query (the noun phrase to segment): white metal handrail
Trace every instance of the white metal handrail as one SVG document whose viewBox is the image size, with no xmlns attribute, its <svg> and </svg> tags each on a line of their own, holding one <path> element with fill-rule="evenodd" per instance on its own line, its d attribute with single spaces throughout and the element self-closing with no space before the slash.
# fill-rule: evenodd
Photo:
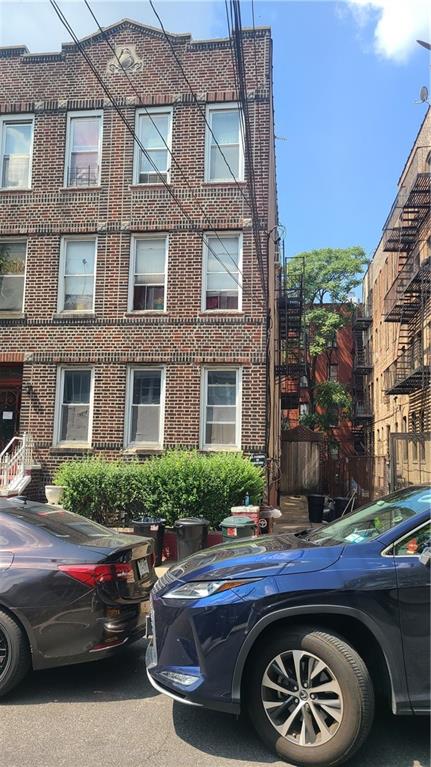
<svg viewBox="0 0 431 767">
<path fill-rule="evenodd" d="M 33 462 L 33 444 L 31 436 L 25 432 L 22 437 L 14 436 L 0 454 L 0 488 L 7 488 L 20 478 L 24 476 L 27 469 L 30 468 Z"/>
</svg>

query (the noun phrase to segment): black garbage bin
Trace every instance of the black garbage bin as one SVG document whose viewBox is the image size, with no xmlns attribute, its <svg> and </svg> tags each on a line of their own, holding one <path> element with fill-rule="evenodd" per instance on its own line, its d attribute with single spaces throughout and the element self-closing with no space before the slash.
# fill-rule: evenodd
<svg viewBox="0 0 431 767">
<path fill-rule="evenodd" d="M 334 497 L 333 502 L 334 500 L 334 519 L 340 518 L 343 514 L 350 499 L 347 497 Z"/>
<path fill-rule="evenodd" d="M 201 518 L 184 518 L 177 520 L 174 524 L 174 529 L 176 533 L 177 541 L 177 558 L 179 561 L 202 549 L 207 547 L 208 532 L 209 524 L 208 520 Z"/>
<path fill-rule="evenodd" d="M 310 523 L 321 523 L 323 519 L 324 496 L 315 494 L 307 496 L 309 519 Z"/>
<path fill-rule="evenodd" d="M 229 540 L 241 538 L 248 538 L 256 535 L 256 525 L 254 521 L 245 515 L 239 516 L 231 516 L 226 518 L 222 521 L 220 526 L 222 530 L 223 540 Z"/>
<path fill-rule="evenodd" d="M 162 562 L 162 558 L 165 524 L 166 520 L 161 518 L 145 516 L 133 521 L 133 525 L 134 533 L 140 535 L 154 539 L 155 566 L 160 566 Z"/>
</svg>

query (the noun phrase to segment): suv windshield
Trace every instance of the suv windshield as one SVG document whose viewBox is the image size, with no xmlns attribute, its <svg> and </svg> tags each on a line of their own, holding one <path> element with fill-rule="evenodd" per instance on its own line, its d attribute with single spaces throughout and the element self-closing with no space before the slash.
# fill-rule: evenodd
<svg viewBox="0 0 431 767">
<path fill-rule="evenodd" d="M 403 521 L 431 507 L 431 488 L 420 488 L 416 487 L 399 491 L 383 499 L 377 500 L 351 513 L 340 519 L 317 530 L 309 535 L 307 540 L 317 545 L 334 545 L 342 543 L 357 544 L 375 539 L 381 534 L 390 530 Z"/>
</svg>

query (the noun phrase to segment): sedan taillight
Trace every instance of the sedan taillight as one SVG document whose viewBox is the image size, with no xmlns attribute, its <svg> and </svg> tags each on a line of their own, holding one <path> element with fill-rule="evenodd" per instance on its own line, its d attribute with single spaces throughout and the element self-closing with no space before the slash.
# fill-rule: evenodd
<svg viewBox="0 0 431 767">
<path fill-rule="evenodd" d="M 58 565 L 58 569 L 62 572 L 90 587 L 93 588 L 100 584 L 117 581 L 129 582 L 134 580 L 133 569 L 131 563 L 117 563 L 115 564 L 80 564 Z"/>
</svg>

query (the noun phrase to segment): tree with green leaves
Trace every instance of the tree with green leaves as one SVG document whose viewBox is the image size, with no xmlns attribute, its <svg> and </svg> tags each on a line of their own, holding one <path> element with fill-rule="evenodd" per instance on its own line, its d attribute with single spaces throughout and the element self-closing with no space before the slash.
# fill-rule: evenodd
<svg viewBox="0 0 431 767">
<path fill-rule="evenodd" d="M 343 385 L 336 381 L 317 382 L 316 377 L 317 358 L 324 353 L 328 361 L 328 369 L 331 362 L 336 341 L 336 333 L 351 319 L 352 307 L 352 291 L 361 283 L 363 272 L 368 260 L 363 249 L 357 245 L 349 248 L 327 248 L 300 253 L 290 259 L 287 266 L 286 281 L 288 287 L 295 288 L 302 284 L 305 308 L 304 325 L 304 350 L 307 384 L 309 393 L 310 411 L 300 419 L 302 423 L 310 428 L 324 431 L 329 437 L 336 422 L 335 413 L 340 421 L 349 417 L 351 410 L 351 396 Z"/>
</svg>

